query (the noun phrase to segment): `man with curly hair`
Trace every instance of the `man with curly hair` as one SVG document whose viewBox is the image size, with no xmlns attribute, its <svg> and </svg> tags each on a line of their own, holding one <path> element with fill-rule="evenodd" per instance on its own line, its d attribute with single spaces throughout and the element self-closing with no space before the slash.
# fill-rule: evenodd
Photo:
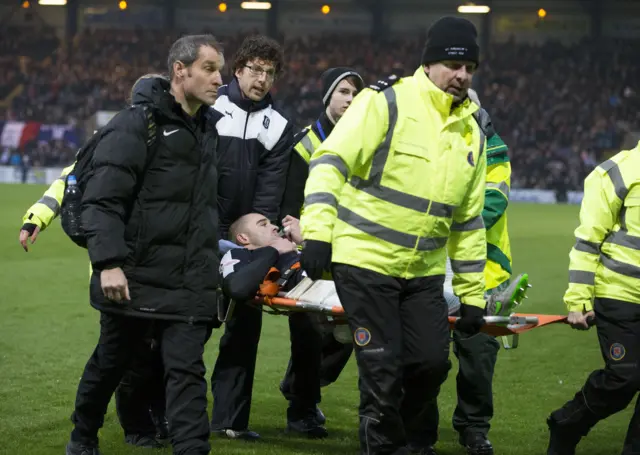
<svg viewBox="0 0 640 455">
<path fill-rule="evenodd" d="M 230 225 L 236 220 L 249 213 L 259 213 L 276 224 L 283 194 L 293 137 L 293 126 L 274 105 L 270 90 L 283 68 L 284 60 L 282 48 L 277 42 L 267 37 L 258 35 L 246 37 L 235 55 L 233 65 L 233 78 L 229 84 L 221 87 L 214 108 L 223 116 L 216 125 L 220 138 L 218 152 L 220 233 L 222 238 L 227 238 Z M 248 428 L 257 350 L 262 325 L 262 312 L 246 305 L 237 305 L 220 341 L 218 358 L 212 376 L 212 390 L 214 401 L 210 430 L 220 435 L 235 439 L 256 439 L 260 436 Z"/>
</svg>

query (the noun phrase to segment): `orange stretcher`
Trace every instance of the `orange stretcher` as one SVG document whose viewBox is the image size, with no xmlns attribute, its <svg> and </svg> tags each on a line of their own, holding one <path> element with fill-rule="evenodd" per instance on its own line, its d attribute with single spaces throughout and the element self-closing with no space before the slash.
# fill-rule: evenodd
<svg viewBox="0 0 640 455">
<path fill-rule="evenodd" d="M 534 329 L 554 324 L 567 322 L 567 316 L 540 314 L 514 313 L 509 316 L 485 316 L 485 324 L 480 331 L 496 337 L 503 337 L 502 341 L 505 349 L 515 349 L 519 343 L 519 335 Z M 272 297 L 260 295 L 256 297 L 255 303 L 263 307 L 264 311 L 273 314 L 280 314 L 284 315 L 300 311 L 311 311 L 331 317 L 335 325 L 346 324 L 346 316 L 344 310 L 341 306 L 319 306 L 311 303 L 298 301 L 283 297 Z M 455 328 L 457 317 L 448 316 L 450 331 Z M 511 342 L 505 337 L 512 336 Z"/>
<path fill-rule="evenodd" d="M 306 277 L 307 283 L 302 283 L 288 293 L 280 292 L 280 273 L 274 268 L 267 276 L 254 300 L 253 305 L 270 314 L 288 315 L 294 312 L 308 312 L 316 314 L 321 324 L 326 329 L 346 324 L 347 320 L 345 312 L 334 291 L 333 296 L 330 288 L 334 283 L 326 282 L 324 291 L 321 282 L 313 282 Z M 501 337 L 505 349 L 512 349 L 517 347 L 519 342 L 519 335 L 533 329 L 559 323 L 567 323 L 567 316 L 556 315 L 517 313 L 513 313 L 508 316 L 485 316 L 485 324 L 480 331 L 495 337 Z M 219 318 L 222 323 L 228 320 L 233 310 L 233 301 L 225 314 L 219 313 Z M 449 316 L 449 326 L 452 331 L 455 327 L 457 317 Z M 320 289 L 316 288 L 315 298 L 309 297 L 307 292 L 312 292 L 316 285 L 320 285 Z M 296 291 L 299 287 L 303 289 Z"/>
<path fill-rule="evenodd" d="M 485 324 L 481 331 L 493 336 L 502 336 L 520 334 L 536 328 L 545 326 L 556 323 L 566 323 L 568 316 L 539 314 L 514 313 L 509 316 L 485 316 Z M 341 306 L 336 306 L 326 307 L 282 297 L 256 296 L 256 303 L 263 305 L 268 313 L 279 314 L 285 314 L 297 311 L 311 311 L 334 317 L 336 319 L 345 319 L 346 324 L 346 316 L 344 310 Z M 450 329 L 454 329 L 457 318 L 449 315 L 449 321 Z"/>
</svg>

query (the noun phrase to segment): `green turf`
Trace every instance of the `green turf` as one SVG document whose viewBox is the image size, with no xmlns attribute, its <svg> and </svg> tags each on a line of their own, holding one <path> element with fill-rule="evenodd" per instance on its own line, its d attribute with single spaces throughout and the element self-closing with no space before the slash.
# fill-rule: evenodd
<svg viewBox="0 0 640 455">
<path fill-rule="evenodd" d="M 41 236 L 27 255 L 18 244 L 18 232 L 24 211 L 43 193 L 43 186 L 0 185 L 0 204 L 3 214 L 0 224 L 0 310 L 0 454 L 62 454 L 71 428 L 69 420 L 78 379 L 97 339 L 99 314 L 88 305 L 88 266 L 85 252 L 65 237 L 57 222 Z M 546 451 L 547 433 L 545 422 L 548 413 L 574 395 L 590 371 L 602 365 L 595 332 L 575 332 L 564 326 L 553 326 L 522 335 L 519 348 L 512 351 L 501 350 L 495 377 L 495 416 L 490 437 L 500 455 L 542 454 Z M 212 453 L 237 454 L 340 454 L 357 453 L 357 411 L 358 399 L 355 364 L 352 360 L 337 383 L 323 390 L 322 408 L 328 419 L 329 438 L 323 441 L 309 441 L 283 435 L 286 403 L 279 393 L 278 384 L 287 364 L 289 339 L 285 318 L 266 315 L 258 359 L 251 427 L 264 436 L 260 444 L 212 439 Z M 510 230 L 514 256 L 514 273 L 529 272 L 533 287 L 522 311 L 560 314 L 564 312 L 562 297 L 566 285 L 568 255 L 577 221 L 577 207 L 521 205 L 510 207 Z M 620 453 L 630 414 L 628 409 L 598 425 L 581 445 L 578 454 L 611 455 Z M 441 439 L 437 447 L 442 454 L 463 454 L 450 423 L 455 401 L 455 364 L 441 395 Z M 100 438 L 104 454 L 144 454 L 146 450 L 130 448 L 124 444 L 112 402 Z M 217 350 L 219 331 L 208 344 L 206 362 L 210 375 Z M 151 452 L 169 454 L 169 450 Z"/>
</svg>

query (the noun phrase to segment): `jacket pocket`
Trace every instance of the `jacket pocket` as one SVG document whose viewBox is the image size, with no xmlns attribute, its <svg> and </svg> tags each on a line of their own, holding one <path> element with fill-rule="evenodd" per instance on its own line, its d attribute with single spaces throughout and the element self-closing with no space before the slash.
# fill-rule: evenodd
<svg viewBox="0 0 640 455">
<path fill-rule="evenodd" d="M 401 192 L 424 198 L 429 193 L 429 189 L 433 182 L 435 170 L 428 150 L 424 145 L 400 141 L 396 146 L 386 163 L 382 172 L 381 184 L 385 186 Z"/>
</svg>

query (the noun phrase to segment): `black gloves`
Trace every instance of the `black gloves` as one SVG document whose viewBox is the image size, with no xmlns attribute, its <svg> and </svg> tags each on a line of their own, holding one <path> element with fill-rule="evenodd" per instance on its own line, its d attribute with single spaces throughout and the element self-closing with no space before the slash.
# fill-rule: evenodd
<svg viewBox="0 0 640 455">
<path fill-rule="evenodd" d="M 34 232 L 37 227 L 37 225 L 32 223 L 26 223 L 21 227 L 21 231 L 27 231 L 29 234 L 29 236 L 32 236 Z"/>
<path fill-rule="evenodd" d="M 305 271 L 310 279 L 315 280 L 320 279 L 324 270 L 329 270 L 331 263 L 331 258 L 332 252 L 330 243 L 316 240 L 307 240 L 302 250 L 300 262 L 303 271 Z"/>
<path fill-rule="evenodd" d="M 472 305 L 462 304 L 460 310 L 461 312 L 461 316 L 456 323 L 456 329 L 461 332 L 469 336 L 477 334 L 485 323 L 484 319 L 485 309 Z"/>
</svg>

